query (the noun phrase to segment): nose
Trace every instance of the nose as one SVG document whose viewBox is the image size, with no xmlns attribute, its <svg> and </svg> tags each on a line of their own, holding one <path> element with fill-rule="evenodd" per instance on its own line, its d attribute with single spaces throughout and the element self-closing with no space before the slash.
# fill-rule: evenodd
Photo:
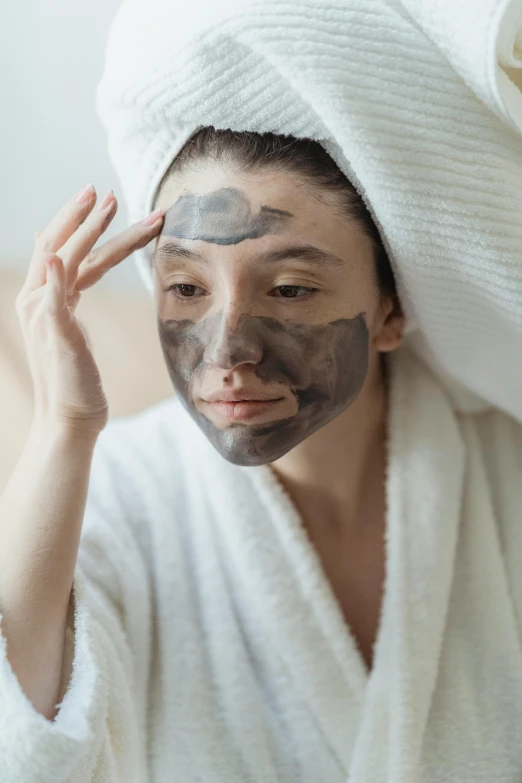
<svg viewBox="0 0 522 783">
<path fill-rule="evenodd" d="M 211 325 L 210 336 L 204 351 L 204 361 L 221 369 L 231 370 L 244 363 L 259 364 L 263 357 L 263 347 L 260 333 L 256 326 L 257 319 L 245 314 L 238 316 L 221 314 L 215 323 Z"/>
</svg>

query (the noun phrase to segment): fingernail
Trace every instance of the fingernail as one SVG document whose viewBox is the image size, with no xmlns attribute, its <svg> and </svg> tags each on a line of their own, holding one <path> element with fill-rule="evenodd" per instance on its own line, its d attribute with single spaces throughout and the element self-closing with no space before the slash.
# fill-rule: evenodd
<svg viewBox="0 0 522 783">
<path fill-rule="evenodd" d="M 88 203 L 94 192 L 94 187 L 91 182 L 78 192 L 75 197 L 75 200 L 80 203 Z"/>
<path fill-rule="evenodd" d="M 149 226 L 154 224 L 158 218 L 162 215 L 163 211 L 160 207 L 149 214 L 146 218 L 141 221 L 143 225 Z"/>
<path fill-rule="evenodd" d="M 109 189 L 101 202 L 98 207 L 98 211 L 102 211 L 110 204 L 114 197 L 113 189 Z"/>
</svg>

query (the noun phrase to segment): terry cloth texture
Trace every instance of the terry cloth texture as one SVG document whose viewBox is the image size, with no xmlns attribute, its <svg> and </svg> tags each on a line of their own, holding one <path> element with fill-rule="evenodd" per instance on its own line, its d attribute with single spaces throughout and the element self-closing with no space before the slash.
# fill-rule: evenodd
<svg viewBox="0 0 522 783">
<path fill-rule="evenodd" d="M 437 372 L 462 413 L 496 406 L 522 421 L 522 97 L 515 80 L 522 84 L 522 0 L 241 0 L 200 0 L 192 9 L 178 0 L 124 0 L 113 22 L 107 48 L 105 68 L 97 93 L 98 113 L 107 132 L 109 152 L 121 182 L 131 223 L 141 219 L 151 210 L 156 189 L 168 165 L 192 132 L 201 126 L 291 134 L 319 139 L 355 186 L 372 213 L 391 259 L 406 313 L 409 345 Z M 148 291 L 152 292 L 149 262 L 153 242 L 135 256 Z"/>
<path fill-rule="evenodd" d="M 522 568 L 522 428 L 499 410 L 458 415 L 433 372 L 403 346 L 391 355 L 386 528 L 386 581 L 372 673 L 368 672 L 297 510 L 269 466 L 243 467 L 228 462 L 215 450 L 176 397 L 160 402 L 136 416 L 111 420 L 97 441 L 75 580 L 75 613 L 68 640 L 72 674 L 54 723 L 37 713 L 24 695 L 8 661 L 0 624 L 0 782 L 7 783 L 386 783 L 518 783 L 522 778 Z"/>
</svg>

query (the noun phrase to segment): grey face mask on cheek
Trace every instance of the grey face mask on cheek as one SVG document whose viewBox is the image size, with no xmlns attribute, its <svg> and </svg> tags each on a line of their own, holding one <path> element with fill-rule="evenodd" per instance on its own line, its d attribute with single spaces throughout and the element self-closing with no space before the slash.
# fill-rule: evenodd
<svg viewBox="0 0 522 783">
<path fill-rule="evenodd" d="M 273 317 L 242 315 L 232 333 L 227 327 L 221 312 L 198 322 L 168 318 L 158 321 L 159 337 L 171 380 L 187 410 L 220 454 L 231 463 L 250 466 L 269 463 L 278 459 L 315 431 L 336 417 L 356 399 L 364 383 L 368 365 L 369 335 L 364 314 L 323 324 L 284 323 Z M 272 387 L 280 383 L 290 388 L 297 400 L 297 412 L 293 416 L 267 424 L 253 425 L 234 423 L 220 430 L 195 407 L 192 391 L 195 379 L 202 375 L 209 363 L 224 369 L 235 367 L 242 362 L 250 362 L 257 378 Z M 230 244 L 267 233 L 277 233 L 282 221 L 292 218 L 292 214 L 262 206 L 257 216 L 253 216 L 248 200 L 242 192 L 232 188 L 224 188 L 211 194 L 181 196 L 167 214 L 162 234 L 197 239 L 222 244 Z"/>
<path fill-rule="evenodd" d="M 186 408 L 221 455 L 230 462 L 243 465 L 260 465 L 278 459 L 315 431 L 336 417 L 354 401 L 363 386 L 368 364 L 368 331 L 363 313 L 352 319 L 341 319 L 322 325 L 285 324 L 275 318 L 244 315 L 232 334 L 222 328 L 220 313 L 199 322 L 169 319 L 158 323 L 161 344 L 171 379 Z M 285 385 L 291 388 L 298 401 L 298 410 L 294 416 L 258 426 L 235 423 L 222 430 L 218 428 L 195 407 L 192 394 L 193 381 L 209 361 L 224 369 L 233 367 L 241 362 L 252 361 L 254 356 L 261 358 L 255 366 L 255 375 L 264 383 Z"/>
</svg>

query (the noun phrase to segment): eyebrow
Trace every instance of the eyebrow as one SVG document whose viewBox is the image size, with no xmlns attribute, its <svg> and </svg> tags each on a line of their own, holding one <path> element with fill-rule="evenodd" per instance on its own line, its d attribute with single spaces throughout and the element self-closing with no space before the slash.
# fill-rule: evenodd
<svg viewBox="0 0 522 783">
<path fill-rule="evenodd" d="M 307 243 L 306 245 L 293 245 L 274 250 L 265 251 L 254 258 L 257 263 L 275 263 L 290 259 L 296 259 L 321 266 L 328 266 L 338 268 L 345 265 L 346 261 L 334 254 Z M 194 250 L 190 250 L 175 240 L 171 239 L 158 246 L 151 257 L 153 262 L 160 259 L 170 261 L 182 258 L 202 264 L 208 264 L 208 259 L 202 254 Z"/>
</svg>

